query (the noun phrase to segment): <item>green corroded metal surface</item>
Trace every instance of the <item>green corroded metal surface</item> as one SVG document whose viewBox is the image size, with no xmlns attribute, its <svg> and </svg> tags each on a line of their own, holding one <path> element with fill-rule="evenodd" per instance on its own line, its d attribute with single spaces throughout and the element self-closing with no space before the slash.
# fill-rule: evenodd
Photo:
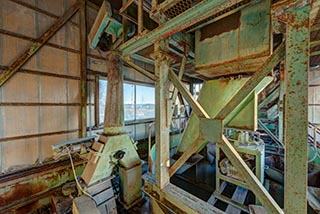
<svg viewBox="0 0 320 214">
<path fill-rule="evenodd" d="M 95 49 L 98 44 L 100 40 L 103 33 L 104 32 L 119 37 L 121 36 L 123 30 L 122 28 L 122 24 L 113 18 L 112 17 L 112 9 L 110 5 L 107 1 L 104 1 L 100 9 L 97 17 L 95 21 L 89 35 L 89 42 L 90 48 Z"/>
<path fill-rule="evenodd" d="M 211 80 L 206 82 L 201 89 L 198 101 L 211 118 L 214 118 L 220 111 L 243 86 L 245 85 L 249 78 L 243 78 L 239 79 L 229 80 L 224 79 L 218 80 Z M 230 125 L 234 127 L 245 129 L 249 127 L 252 128 L 256 127 L 256 123 L 255 115 L 257 111 L 256 98 L 254 94 L 258 93 L 272 81 L 272 77 L 266 77 L 242 102 L 233 112 L 236 114 L 231 113 L 230 116 L 225 121 L 230 121 Z M 199 119 L 196 115 L 192 114 L 189 120 L 188 125 L 182 137 L 181 142 L 178 147 L 178 152 L 182 152 L 186 151 L 188 147 L 193 145 L 200 135 L 199 125 Z M 201 150 L 206 143 L 204 142 L 199 150 Z"/>
<path fill-rule="evenodd" d="M 232 6 L 245 2 L 242 0 L 229 1 L 227 0 L 218 0 L 212 1 L 206 0 L 196 5 L 191 9 L 186 11 L 178 16 L 171 19 L 154 30 L 143 36 L 132 39 L 120 46 L 120 50 L 122 51 L 124 55 L 131 54 L 148 46 L 158 40 L 166 38 L 191 26 L 213 15 L 213 14 L 217 14 L 227 8 L 231 8 Z"/>
<path fill-rule="evenodd" d="M 72 169 L 69 161 L 63 161 L 65 162 L 53 163 L 44 165 L 37 168 L 33 168 L 28 171 L 16 172 L 14 176 L 11 176 L 8 180 L 3 175 L 0 180 L 0 213 L 12 213 L 8 211 L 23 208 L 23 205 L 28 205 L 37 201 L 42 198 L 47 197 L 47 194 L 64 184 L 71 181 L 74 181 L 74 177 Z M 85 165 L 85 161 L 81 160 L 82 161 L 75 161 L 75 170 L 77 175 L 79 175 L 83 172 Z M 30 211 L 31 207 L 26 206 L 28 210 L 26 211 Z M 36 208 L 40 207 L 42 203 L 38 204 Z M 27 213 L 25 212 L 16 212 L 19 213 Z"/>
<path fill-rule="evenodd" d="M 119 162 L 122 167 L 129 168 L 133 167 L 136 165 L 140 165 L 141 161 L 132 141 L 128 135 L 124 134 L 123 135 L 119 135 L 104 137 L 103 142 L 104 140 L 104 147 L 101 153 L 96 152 L 96 156 L 99 156 L 99 159 L 96 164 L 90 161 L 88 162 L 83 174 L 87 173 L 86 169 L 90 175 L 92 172 L 92 176 L 88 185 L 92 184 L 107 177 L 111 175 L 114 167 L 117 160 L 113 156 L 117 151 L 121 150 L 125 152 L 124 156 Z M 90 171 L 90 169 L 94 169 L 94 171 Z"/>
<path fill-rule="evenodd" d="M 241 10 L 239 17 L 235 16 L 230 22 L 239 22 L 239 26 L 230 30 L 228 26 L 221 27 L 213 25 L 218 25 L 221 23 L 213 23 L 212 28 L 222 28 L 219 32 L 211 36 L 208 29 L 204 28 L 197 31 L 196 36 L 196 42 L 195 57 L 196 67 L 215 65 L 219 65 L 222 63 L 229 61 L 242 61 L 245 59 L 251 59 L 257 57 L 268 56 L 270 53 L 270 36 L 271 38 L 270 29 L 271 25 L 270 10 L 270 1 L 266 0 L 263 0 L 258 3 L 246 7 Z M 226 19 L 230 18 L 229 17 L 224 18 Z"/>
<path fill-rule="evenodd" d="M 310 33 L 309 24 L 309 18 L 310 6 L 303 7 L 289 10 L 287 14 L 288 20 L 287 26 L 286 43 L 285 85 L 286 85 L 284 124 L 285 129 L 284 132 L 285 156 L 285 181 L 284 204 L 285 214 L 307 213 L 307 168 L 308 152 L 307 148 L 308 136 L 308 81 L 309 59 L 309 37 Z"/>
</svg>

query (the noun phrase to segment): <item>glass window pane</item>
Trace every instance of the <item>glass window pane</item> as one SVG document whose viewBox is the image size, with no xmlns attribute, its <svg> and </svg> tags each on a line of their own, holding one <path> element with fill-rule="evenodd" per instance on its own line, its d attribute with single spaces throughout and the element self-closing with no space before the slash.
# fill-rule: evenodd
<svg viewBox="0 0 320 214">
<path fill-rule="evenodd" d="M 126 121 L 135 120 L 135 85 L 125 83 L 123 88 L 124 94 L 124 120 Z"/>
<path fill-rule="evenodd" d="M 104 122 L 104 118 L 106 102 L 107 86 L 107 80 L 103 79 L 99 79 L 99 124 L 103 124 Z"/>
<path fill-rule="evenodd" d="M 136 85 L 136 120 L 145 119 L 155 118 L 155 91 L 154 87 Z"/>
</svg>

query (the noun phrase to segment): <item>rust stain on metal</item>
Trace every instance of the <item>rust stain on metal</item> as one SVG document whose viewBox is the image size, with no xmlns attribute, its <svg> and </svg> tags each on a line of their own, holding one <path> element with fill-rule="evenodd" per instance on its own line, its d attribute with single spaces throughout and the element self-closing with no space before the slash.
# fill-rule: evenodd
<svg viewBox="0 0 320 214">
<path fill-rule="evenodd" d="M 0 195 L 0 207 L 2 207 L 9 204 L 13 201 L 17 201 L 17 200 L 29 197 L 37 193 L 44 191 L 47 187 L 44 185 L 43 184 L 33 185 L 16 184 L 16 185 L 11 187 L 12 189 L 13 190 L 4 194 Z"/>
<path fill-rule="evenodd" d="M 214 37 L 212 36 L 217 36 L 223 33 L 238 29 L 239 28 L 241 23 L 240 22 L 241 12 L 239 11 L 218 21 L 201 28 L 200 33 L 201 31 L 200 40 L 201 41 L 205 40 L 203 39 Z"/>
</svg>

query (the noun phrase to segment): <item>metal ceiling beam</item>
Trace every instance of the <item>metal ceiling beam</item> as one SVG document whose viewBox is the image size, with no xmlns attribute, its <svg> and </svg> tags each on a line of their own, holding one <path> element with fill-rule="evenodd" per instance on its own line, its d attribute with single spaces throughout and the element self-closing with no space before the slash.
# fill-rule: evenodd
<svg viewBox="0 0 320 214">
<path fill-rule="evenodd" d="M 29 61 L 29 60 L 54 34 L 72 17 L 79 9 L 82 4 L 83 3 L 77 2 L 68 9 L 53 25 L 34 42 L 27 50 L 14 61 L 9 68 L 2 73 L 1 72 L 0 81 L 0 87 L 18 71 L 25 63 Z"/>
<path fill-rule="evenodd" d="M 240 4 L 244 0 L 236 0 L 232 1 L 226 0 L 217 0 L 213 1 L 209 0 L 205 0 L 195 6 L 163 24 L 159 27 L 147 34 L 143 36 L 139 36 L 132 39 L 120 46 L 120 50 L 122 51 L 124 55 L 131 54 L 148 46 L 158 40 L 166 38 L 191 26 L 213 15 L 223 11 L 227 8 L 229 8 L 234 5 Z"/>
</svg>

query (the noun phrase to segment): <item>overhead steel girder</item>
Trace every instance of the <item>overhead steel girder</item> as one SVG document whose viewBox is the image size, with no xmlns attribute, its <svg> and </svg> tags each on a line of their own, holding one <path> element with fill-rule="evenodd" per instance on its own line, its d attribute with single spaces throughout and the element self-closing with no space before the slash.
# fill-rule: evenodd
<svg viewBox="0 0 320 214">
<path fill-rule="evenodd" d="M 240 4 L 244 2 L 244 0 L 214 0 L 216 1 L 209 0 L 205 0 L 195 6 L 172 19 L 161 25 L 157 28 L 145 35 L 136 37 L 132 39 L 121 45 L 119 49 L 122 51 L 123 55 L 131 54 L 148 46 L 158 40 L 161 40 L 181 31 L 210 17 L 213 15 L 223 11 L 228 8 L 231 8 L 232 6 Z"/>
</svg>

